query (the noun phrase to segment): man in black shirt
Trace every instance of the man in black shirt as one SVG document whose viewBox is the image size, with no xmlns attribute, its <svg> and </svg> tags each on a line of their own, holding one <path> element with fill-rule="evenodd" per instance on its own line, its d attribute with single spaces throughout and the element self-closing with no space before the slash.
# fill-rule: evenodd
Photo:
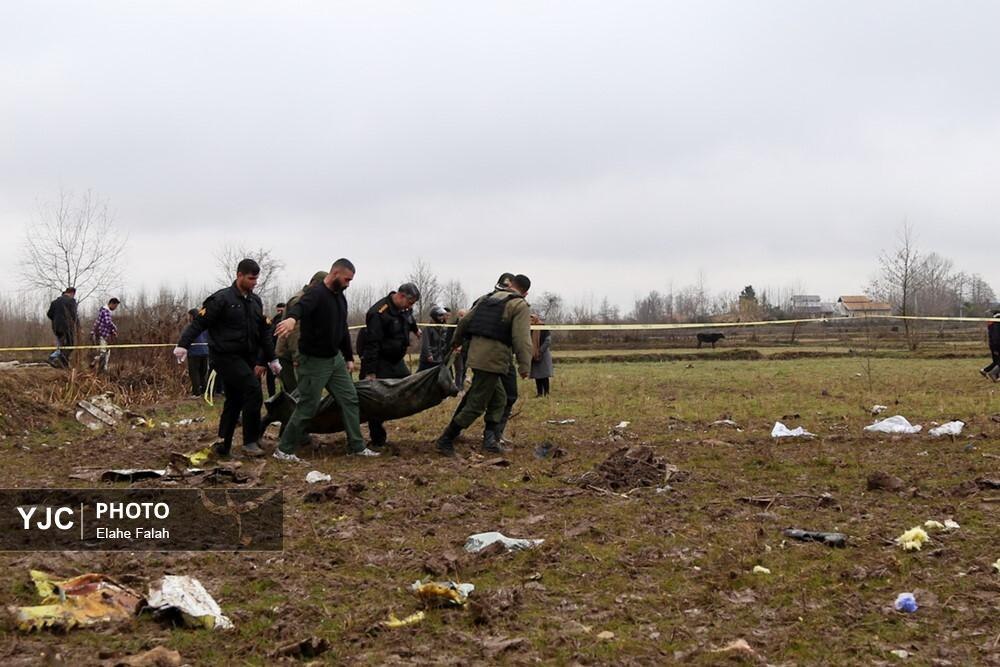
<svg viewBox="0 0 1000 667">
<path fill-rule="evenodd" d="M 179 363 L 183 363 L 194 340 L 206 329 L 209 333 L 209 347 L 214 368 L 224 381 L 226 397 L 219 424 L 219 440 L 212 448 L 219 457 L 229 456 L 236 425 L 242 413 L 244 453 L 250 456 L 261 456 L 265 453 L 258 444 L 261 428 L 260 412 L 263 400 L 260 381 L 265 371 L 265 363 L 275 373 L 280 373 L 280 365 L 275 356 L 273 345 L 260 298 L 253 293 L 260 271 L 259 265 L 252 258 L 239 261 L 235 283 L 208 297 L 193 319 L 183 331 L 174 353 Z"/>
<path fill-rule="evenodd" d="M 275 332 L 280 339 L 288 336 L 299 322 L 299 353 L 297 373 L 298 381 L 298 402 L 289 422 L 285 427 L 278 448 L 274 453 L 274 458 L 287 462 L 303 462 L 294 452 L 303 439 L 307 423 L 317 413 L 322 392 L 325 387 L 341 410 L 350 453 L 365 456 L 379 456 L 366 448 L 361 434 L 358 398 L 351 375 L 354 369 L 353 354 L 347 322 L 347 303 L 344 293 L 355 275 L 355 267 L 349 260 L 342 258 L 336 261 L 323 281 L 310 286 L 298 301 L 287 309 Z"/>
<path fill-rule="evenodd" d="M 412 312 L 412 307 L 420 298 L 419 289 L 412 283 L 403 283 L 399 288 L 373 304 L 366 314 L 366 326 L 359 335 L 359 350 L 362 356 L 361 376 L 367 379 L 395 379 L 407 377 L 410 373 L 404 359 L 409 345 L 411 332 L 420 337 L 420 333 Z M 386 444 L 387 435 L 382 421 L 369 419 L 370 447 L 377 450 Z"/>
<path fill-rule="evenodd" d="M 76 295 L 76 287 L 67 287 L 61 296 L 52 301 L 47 312 L 47 316 L 51 321 L 51 327 L 57 341 L 57 350 L 50 355 L 48 360 L 49 364 L 55 367 L 68 367 L 72 350 L 66 350 L 62 348 L 75 346 L 75 337 L 78 321 Z"/>
</svg>

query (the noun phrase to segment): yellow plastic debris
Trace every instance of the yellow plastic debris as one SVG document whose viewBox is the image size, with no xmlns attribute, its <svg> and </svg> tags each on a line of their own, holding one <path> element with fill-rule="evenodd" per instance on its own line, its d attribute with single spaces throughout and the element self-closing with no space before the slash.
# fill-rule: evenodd
<svg viewBox="0 0 1000 667">
<path fill-rule="evenodd" d="M 924 529 L 919 527 L 914 527 L 903 533 L 896 541 L 902 547 L 904 551 L 918 551 L 930 538 Z"/>
<path fill-rule="evenodd" d="M 771 574 L 771 570 L 763 566 L 757 565 L 752 570 L 753 574 L 758 574 L 767 575 Z"/>
<path fill-rule="evenodd" d="M 418 581 L 411 585 L 410 590 L 427 606 L 440 605 L 455 605 L 460 606 L 465 604 L 469 594 L 476 588 L 471 584 L 459 584 L 450 581 L 446 582 Z"/>
<path fill-rule="evenodd" d="M 425 619 L 425 613 L 421 610 L 402 619 L 397 618 L 394 614 L 390 614 L 388 620 L 383 622 L 384 627 L 395 629 L 418 623 Z"/>
<path fill-rule="evenodd" d="M 212 458 L 213 454 L 211 447 L 208 447 L 191 453 L 185 454 L 185 458 L 189 461 L 190 465 L 197 468 L 202 466 Z"/>
<path fill-rule="evenodd" d="M 64 581 L 55 581 L 47 573 L 31 570 L 31 576 L 41 600 L 42 605 L 25 607 L 9 607 L 19 630 L 27 632 L 49 628 L 68 630 L 78 626 L 85 626 L 123 621 L 134 617 L 143 603 L 142 597 L 104 575 L 89 573 Z"/>
<path fill-rule="evenodd" d="M 942 523 L 935 520 L 929 520 L 924 522 L 924 527 L 929 530 L 935 529 L 938 530 L 942 530 L 946 527 Z"/>
</svg>

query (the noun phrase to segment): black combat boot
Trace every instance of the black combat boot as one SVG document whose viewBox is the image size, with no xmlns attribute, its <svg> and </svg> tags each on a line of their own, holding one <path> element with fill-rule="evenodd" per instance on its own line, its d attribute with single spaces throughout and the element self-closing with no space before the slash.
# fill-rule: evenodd
<svg viewBox="0 0 1000 667">
<path fill-rule="evenodd" d="M 252 457 L 261 457 L 266 455 L 266 452 L 261 448 L 257 442 L 251 442 L 243 444 L 243 451 L 245 455 Z"/>
<path fill-rule="evenodd" d="M 455 456 L 454 441 L 461 432 L 462 428 L 453 421 L 451 421 L 436 442 L 436 446 L 439 453 L 445 456 Z"/>
<path fill-rule="evenodd" d="M 221 459 L 229 459 L 231 456 L 231 444 L 223 440 L 219 440 L 212 445 L 211 449 L 216 458 Z"/>
<path fill-rule="evenodd" d="M 506 406 L 498 423 L 494 424 L 493 430 L 496 436 L 498 444 L 502 444 L 504 439 L 504 433 L 513 409 L 513 404 L 511 404 Z"/>
<path fill-rule="evenodd" d="M 500 437 L 498 431 L 498 424 L 487 422 L 483 434 L 483 450 L 490 453 L 501 453 L 504 451 L 500 443 Z"/>
</svg>

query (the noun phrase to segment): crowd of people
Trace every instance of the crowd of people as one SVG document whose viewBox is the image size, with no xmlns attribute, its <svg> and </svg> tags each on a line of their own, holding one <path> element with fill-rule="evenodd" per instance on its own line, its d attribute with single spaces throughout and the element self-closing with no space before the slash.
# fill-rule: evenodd
<svg viewBox="0 0 1000 667">
<path fill-rule="evenodd" d="M 236 427 L 242 423 L 244 455 L 264 456 L 261 438 L 262 378 L 271 397 L 280 389 L 294 397 L 296 408 L 272 456 L 280 461 L 299 462 L 296 451 L 307 438 L 308 421 L 317 413 L 324 388 L 336 402 L 344 422 L 349 454 L 378 457 L 388 442 L 384 422 L 369 419 L 367 443 L 362 434 L 358 400 L 354 382 L 355 348 L 360 359 L 360 380 L 398 379 L 411 375 L 405 359 L 414 336 L 420 343 L 418 373 L 449 362 L 463 397 L 435 444 L 440 454 L 454 456 L 454 440 L 482 416 L 484 424 L 482 448 L 489 453 L 503 452 L 505 429 L 518 395 L 518 376 L 535 380 L 536 397 L 548 397 L 553 369 L 551 333 L 525 300 L 532 283 L 525 275 L 502 274 L 491 292 L 476 300 L 469 309 L 452 310 L 436 304 L 429 309 L 430 326 L 419 326 L 412 310 L 422 296 L 417 286 L 407 282 L 370 306 L 356 341 L 351 341 L 345 292 L 354 278 L 355 266 L 341 257 L 326 271 L 317 272 L 287 303 L 278 303 L 273 318 L 266 317 L 261 299 L 254 292 L 261 268 L 252 258 L 238 263 L 234 283 L 210 295 L 200 308 L 189 311 L 189 320 L 173 352 L 179 363 L 187 362 L 192 398 L 206 393 L 210 370 L 216 371 L 215 392 L 226 394 L 213 450 L 220 457 L 230 456 Z M 47 313 L 57 345 L 47 361 L 55 367 L 68 369 L 79 329 L 76 289 L 70 286 L 50 304 Z M 90 329 L 91 367 L 97 372 L 108 371 L 112 343 L 119 334 L 113 316 L 121 301 L 111 297 L 99 310 Z M 992 361 L 979 372 L 994 382 L 1000 380 L 1000 310 L 986 329 Z M 473 378 L 466 388 L 468 370 Z"/>
<path fill-rule="evenodd" d="M 354 381 L 356 349 L 360 362 L 360 381 L 404 378 L 411 374 L 405 358 L 415 337 L 420 343 L 418 372 L 450 363 L 463 396 L 451 419 L 436 442 L 437 451 L 446 456 L 454 455 L 454 442 L 459 433 L 484 417 L 482 448 L 488 452 L 503 452 L 505 427 L 518 396 L 517 378 L 535 378 L 538 396 L 547 396 L 552 369 L 550 331 L 531 331 L 531 325 L 542 322 L 525 301 L 532 282 L 524 275 L 502 274 L 493 290 L 465 309 L 454 312 L 435 304 L 430 309 L 430 326 L 420 327 L 412 310 L 422 296 L 417 286 L 407 282 L 370 306 L 355 342 L 349 330 L 346 292 L 356 273 L 353 263 L 341 257 L 326 271 L 317 272 L 287 303 L 278 304 L 274 318 L 266 317 L 261 299 L 253 292 L 261 269 L 253 259 L 241 260 L 233 283 L 208 297 L 200 309 L 194 310 L 173 351 L 179 363 L 187 361 L 194 395 L 205 390 L 207 363 L 198 349 L 207 347 L 210 363 L 225 387 L 225 400 L 213 449 L 218 458 L 232 456 L 236 425 L 242 424 L 242 453 L 249 456 L 265 456 L 261 443 L 262 378 L 268 378 L 268 392 L 275 393 L 274 378 L 295 398 L 295 408 L 271 456 L 282 462 L 301 462 L 296 452 L 307 439 L 307 425 L 318 410 L 324 389 L 333 399 L 342 415 L 350 455 L 377 457 L 388 443 L 384 423 L 369 419 L 367 443 L 362 433 L 358 399 Z M 473 378 L 466 389 L 464 380 L 470 369 Z"/>
</svg>

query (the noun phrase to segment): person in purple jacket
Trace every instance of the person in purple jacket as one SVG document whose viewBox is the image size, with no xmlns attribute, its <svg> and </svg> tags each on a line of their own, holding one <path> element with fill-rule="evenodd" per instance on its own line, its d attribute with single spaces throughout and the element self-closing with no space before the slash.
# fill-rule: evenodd
<svg viewBox="0 0 1000 667">
<path fill-rule="evenodd" d="M 91 330 L 91 338 L 94 344 L 98 345 L 98 350 L 91 362 L 91 367 L 98 372 L 107 372 L 110 356 L 109 343 L 113 341 L 117 336 L 118 331 L 111 315 L 118 306 L 120 302 L 118 298 L 110 298 L 106 306 L 101 306 Z"/>
</svg>

